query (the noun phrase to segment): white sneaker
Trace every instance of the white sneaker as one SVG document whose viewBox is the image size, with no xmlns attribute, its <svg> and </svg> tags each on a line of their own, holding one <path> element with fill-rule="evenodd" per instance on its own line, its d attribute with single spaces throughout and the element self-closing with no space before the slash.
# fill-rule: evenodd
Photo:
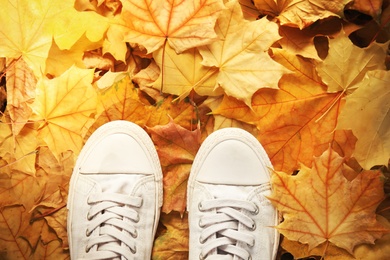
<svg viewBox="0 0 390 260">
<path fill-rule="evenodd" d="M 272 166 L 266 153 L 258 141 L 250 134 L 243 130 L 235 128 L 226 128 L 213 133 L 204 141 L 195 158 L 191 171 L 188 183 L 187 198 L 187 208 L 189 212 L 190 241 L 189 250 L 189 259 L 250 259 L 257 260 L 262 259 L 266 260 L 275 259 L 277 253 L 279 241 L 279 235 L 275 227 L 278 223 L 278 213 L 265 196 L 270 195 L 270 170 Z"/>
<path fill-rule="evenodd" d="M 155 234 L 162 204 L 162 173 L 157 153 L 153 144 L 147 133 L 141 127 L 126 121 L 114 121 L 104 125 L 94 132 L 81 151 L 72 175 L 69 189 L 68 206 L 68 233 L 71 259 L 150 259 Z"/>
</svg>

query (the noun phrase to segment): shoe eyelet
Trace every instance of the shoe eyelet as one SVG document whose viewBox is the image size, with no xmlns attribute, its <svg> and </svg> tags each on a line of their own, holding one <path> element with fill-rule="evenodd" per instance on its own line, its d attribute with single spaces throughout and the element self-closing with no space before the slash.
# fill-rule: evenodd
<svg viewBox="0 0 390 260">
<path fill-rule="evenodd" d="M 202 223 L 201 218 L 198 223 L 199 227 L 203 228 L 206 226 Z"/>
<path fill-rule="evenodd" d="M 138 237 L 138 233 L 135 229 L 135 232 L 130 235 L 134 238 L 137 238 Z"/>
<path fill-rule="evenodd" d="M 133 253 L 131 254 L 136 254 L 137 252 L 137 247 L 135 246 L 134 248 L 130 248 L 130 251 Z"/>
<path fill-rule="evenodd" d="M 200 260 L 204 260 L 205 259 L 203 255 L 201 254 L 200 253 L 199 258 Z"/>
<path fill-rule="evenodd" d="M 91 234 L 91 230 L 90 232 L 87 228 L 86 231 L 86 235 L 88 238 Z"/>
<path fill-rule="evenodd" d="M 259 208 L 255 203 L 255 210 L 250 212 L 252 213 L 250 214 L 254 215 L 257 215 L 259 212 Z"/>
<path fill-rule="evenodd" d="M 198 206 L 199 211 L 204 211 L 203 206 L 201 202 L 200 203 L 199 201 Z"/>
<path fill-rule="evenodd" d="M 251 227 L 250 226 L 251 231 L 255 231 L 256 229 L 256 225 L 254 221 Z"/>
<path fill-rule="evenodd" d="M 138 214 L 137 217 L 134 221 L 136 223 L 138 223 L 140 220 L 140 218 Z"/>
<path fill-rule="evenodd" d="M 205 243 L 205 239 L 202 239 L 201 235 L 199 238 L 199 240 L 200 244 L 204 244 Z"/>
</svg>

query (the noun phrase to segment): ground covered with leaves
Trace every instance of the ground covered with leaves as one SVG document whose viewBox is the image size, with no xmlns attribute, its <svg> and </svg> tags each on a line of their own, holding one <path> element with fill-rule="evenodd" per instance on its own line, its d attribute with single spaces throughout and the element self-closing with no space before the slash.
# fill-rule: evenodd
<svg viewBox="0 0 390 260">
<path fill-rule="evenodd" d="M 203 140 L 215 130 L 231 126 L 245 129 L 257 137 L 267 152 L 275 168 L 272 177 L 273 192 L 270 199 L 280 212 L 284 221 L 277 227 L 282 238 L 277 259 L 307 258 L 344 259 L 386 259 L 390 254 L 390 184 L 389 180 L 390 136 L 390 74 L 389 70 L 390 0 L 301 0 L 240 0 L 159 0 L 0 0 L 0 111 L 0 259 L 69 259 L 66 227 L 68 183 L 78 154 L 87 138 L 100 126 L 107 122 L 120 119 L 134 122 L 143 127 L 153 139 L 161 161 L 164 177 L 164 201 L 160 223 L 153 250 L 153 259 L 188 259 L 188 226 L 185 201 L 187 181 L 193 159 Z"/>
</svg>

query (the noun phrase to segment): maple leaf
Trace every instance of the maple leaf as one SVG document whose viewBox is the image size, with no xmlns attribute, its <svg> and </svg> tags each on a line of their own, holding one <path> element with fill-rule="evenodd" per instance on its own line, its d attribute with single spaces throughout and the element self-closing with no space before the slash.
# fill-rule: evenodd
<svg viewBox="0 0 390 260">
<path fill-rule="evenodd" d="M 150 107 L 145 106 L 141 101 L 139 97 L 139 93 L 132 83 L 130 77 L 126 76 L 124 78 L 115 83 L 109 88 L 104 90 L 99 93 L 99 101 L 97 109 L 97 119 L 95 122 L 93 127 L 89 129 L 89 132 L 93 132 L 99 126 L 110 121 L 117 120 L 126 120 L 131 121 L 140 125 L 145 125 L 149 118 L 152 111 Z"/>
<path fill-rule="evenodd" d="M 223 2 L 220 0 L 186 0 L 178 2 L 166 0 L 157 1 L 147 0 L 143 1 L 131 0 L 122 0 L 123 6 L 122 17 L 126 24 L 128 30 L 125 36 L 125 41 L 132 43 L 137 43 L 145 47 L 149 53 L 153 52 L 162 46 L 167 42 L 179 53 L 187 49 L 209 43 L 217 37 L 214 31 L 215 21 L 223 7 Z"/>
<path fill-rule="evenodd" d="M 340 91 L 350 93 L 356 88 L 356 84 L 362 80 L 366 72 L 372 70 L 385 68 L 384 60 L 386 55 L 387 45 L 374 43 L 365 48 L 360 48 L 354 45 L 345 34 L 342 30 L 341 33 L 335 38 L 329 40 L 329 51 L 328 55 L 324 61 L 317 65 L 317 70 L 322 79 L 328 86 L 328 91 L 332 93 Z"/>
<path fill-rule="evenodd" d="M 250 22 L 244 19 L 240 5 L 237 1 L 231 1 L 225 4 L 228 7 L 217 20 L 216 29 L 219 40 L 209 45 L 199 47 L 199 51 L 203 58 L 202 65 L 210 67 L 217 67 L 219 70 L 217 77 L 217 83 L 216 87 L 221 86 L 228 95 L 232 96 L 244 101 L 249 107 L 252 95 L 260 88 L 278 88 L 278 82 L 281 76 L 289 71 L 282 66 L 271 59 L 267 52 L 271 45 L 280 38 L 277 24 L 270 22 L 265 18 L 256 21 Z"/>
<path fill-rule="evenodd" d="M 334 133 L 337 122 L 337 117 L 344 101 L 339 99 L 335 94 L 326 93 L 323 84 L 317 74 L 313 63 L 283 50 L 274 49 L 274 58 L 294 72 L 294 74 L 288 74 L 282 77 L 279 90 L 273 89 L 261 89 L 253 96 L 251 109 L 241 102 L 230 97 L 225 96 L 221 104 L 213 113 L 256 125 L 259 131 L 257 136 L 267 152 L 275 169 L 287 172 L 291 172 L 295 170 L 300 162 L 310 166 L 314 156 L 318 156 L 328 147 L 329 143 L 337 143 L 339 147 L 350 151 L 349 145 L 353 144 L 350 139 Z M 341 136 L 342 140 L 337 139 Z"/>
<path fill-rule="evenodd" d="M 162 208 L 162 212 L 169 213 L 173 210 L 183 213 L 185 210 L 186 204 L 185 200 L 187 187 L 187 182 L 192 162 L 200 146 L 200 129 L 190 131 L 178 125 L 171 119 L 167 125 L 157 126 L 148 129 L 155 144 L 158 152 L 164 175 L 163 179 L 164 191 L 164 203 Z"/>
<path fill-rule="evenodd" d="M 183 217 L 176 213 L 172 213 L 170 214 L 161 214 L 160 221 L 166 229 L 156 240 L 154 245 L 152 254 L 152 258 L 157 260 L 184 259 L 188 259 L 188 239 L 189 235 L 188 224 L 188 216 Z"/>
<path fill-rule="evenodd" d="M 11 1 L 5 0 L 1 0 L 0 4 L 2 7 L 0 11 L 0 23 L 3 25 L 0 30 L 0 57 L 6 57 L 10 59 L 17 59 L 21 56 L 37 76 L 41 75 L 45 70 L 45 64 L 52 42 L 53 37 L 60 49 L 70 49 L 77 40 L 85 33 L 88 39 L 92 41 L 99 41 L 102 37 L 107 28 L 107 25 L 102 17 L 93 12 L 78 12 L 74 9 L 72 0 L 44 0 L 39 2 L 24 0 Z"/>
<path fill-rule="evenodd" d="M 216 86 L 216 76 L 218 73 L 218 69 L 211 67 L 206 67 L 201 64 L 202 58 L 197 49 L 193 48 L 178 54 L 169 46 L 164 49 L 160 49 L 155 52 L 153 56 L 157 64 L 161 69 L 161 72 L 158 79 L 154 83 L 150 84 L 155 88 L 170 94 L 177 95 L 182 99 L 190 94 L 193 89 L 198 95 L 211 96 L 221 95 L 223 93 L 221 89 Z M 152 72 L 146 72 L 150 74 Z"/>
<path fill-rule="evenodd" d="M 390 81 L 390 72 L 378 70 L 368 72 L 365 78 L 357 85 L 358 89 L 346 98 L 346 104 L 339 117 L 338 129 L 352 129 L 353 134 L 357 137 L 356 149 L 353 154 L 364 169 L 368 169 L 376 165 L 387 165 L 390 155 L 390 101 L 390 91 L 389 87 Z M 354 120 L 350 119 L 353 114 Z"/>
<path fill-rule="evenodd" d="M 310 250 L 325 242 L 329 242 L 352 253 L 355 246 L 364 243 L 372 243 L 390 230 L 382 226 L 376 219 L 375 209 L 384 198 L 383 187 L 380 171 L 362 171 L 353 181 L 348 181 L 343 174 L 345 170 L 344 159 L 330 148 L 319 157 L 315 158 L 311 169 L 303 165 L 297 175 L 293 176 L 280 172 L 274 172 L 271 181 L 273 185 L 273 192 L 269 198 L 283 215 L 284 221 L 277 227 L 280 232 L 289 239 L 308 244 Z"/>
<path fill-rule="evenodd" d="M 35 102 L 32 104 L 33 114 L 31 119 L 41 123 L 38 129 L 38 137 L 46 143 L 53 152 L 57 159 L 59 154 L 68 150 L 73 150 L 77 155 L 81 148 L 83 137 L 84 127 L 93 120 L 89 116 L 96 111 L 97 95 L 91 84 L 93 77 L 93 70 L 80 69 L 75 67 L 72 67 L 59 77 L 52 79 L 42 79 L 38 84 Z"/>
<path fill-rule="evenodd" d="M 336 0 L 334 1 L 322 0 L 254 0 L 254 4 L 260 12 L 277 18 L 281 25 L 287 25 L 293 27 L 304 28 L 318 20 L 333 16 L 341 17 L 343 12 L 344 6 L 351 0 Z"/>
</svg>

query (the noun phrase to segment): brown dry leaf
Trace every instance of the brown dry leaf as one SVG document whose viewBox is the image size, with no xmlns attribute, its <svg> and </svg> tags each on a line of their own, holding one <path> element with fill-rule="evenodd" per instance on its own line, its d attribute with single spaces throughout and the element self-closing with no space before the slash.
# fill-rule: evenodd
<svg viewBox="0 0 390 260">
<path fill-rule="evenodd" d="M 378 171 L 362 171 L 353 181 L 349 181 L 342 175 L 345 168 L 344 159 L 330 148 L 319 157 L 315 158 L 311 169 L 303 165 L 297 175 L 293 176 L 280 172 L 274 172 L 271 181 L 273 185 L 273 192 L 270 199 L 277 208 L 283 215 L 284 221 L 276 227 L 287 238 L 308 245 L 310 250 L 324 243 L 331 243 L 352 253 L 355 246 L 365 243 L 372 243 L 390 230 L 379 223 L 376 219 L 375 210 L 384 197 L 382 174 Z"/>
<path fill-rule="evenodd" d="M 280 38 L 277 24 L 269 21 L 265 18 L 256 21 L 250 22 L 244 19 L 240 5 L 237 1 L 231 1 L 226 3 L 227 9 L 223 11 L 216 25 L 216 32 L 219 37 L 219 40 L 209 45 L 199 47 L 199 51 L 203 58 L 202 65 L 210 67 L 217 67 L 219 70 L 216 81 L 216 87 L 221 86 L 227 94 L 243 101 L 250 107 L 252 95 L 260 88 L 278 88 L 278 82 L 281 76 L 289 71 L 272 59 L 267 52 L 271 45 Z"/>
<path fill-rule="evenodd" d="M 164 203 L 162 208 L 162 212 L 169 213 L 173 210 L 177 211 L 183 214 L 185 210 L 186 203 L 185 202 L 187 181 L 192 162 L 200 146 L 200 129 L 190 131 L 178 125 L 171 119 L 167 125 L 157 126 L 148 129 L 158 152 L 164 175 L 163 179 L 164 185 Z"/>
<path fill-rule="evenodd" d="M 154 1 L 152 0 L 139 1 L 135 0 L 124 0 L 123 3 L 122 17 L 128 30 L 125 36 L 125 41 L 132 43 L 137 43 L 145 47 L 149 54 L 163 46 L 167 42 L 175 51 L 179 53 L 191 48 L 209 43 L 217 38 L 214 29 L 215 21 L 223 7 L 223 0 L 185 0 L 177 3 L 167 0 Z"/>
<path fill-rule="evenodd" d="M 80 151 L 82 144 L 84 129 L 92 120 L 91 115 L 96 112 L 97 96 L 96 92 L 91 84 L 93 77 L 93 70 L 80 69 L 73 66 L 59 77 L 55 78 L 51 80 L 43 79 L 38 83 L 36 99 L 32 107 L 34 113 L 31 119 L 40 123 L 38 130 L 38 136 L 52 151 L 56 159 L 63 151 L 72 150 L 76 155 Z"/>
<path fill-rule="evenodd" d="M 314 156 L 318 156 L 328 148 L 328 144 L 336 140 L 335 128 L 337 123 L 337 117 L 344 102 L 334 94 L 325 93 L 323 84 L 316 73 L 314 64 L 309 61 L 282 50 L 274 49 L 275 58 L 295 73 L 286 75 L 280 80 L 280 90 L 268 89 L 260 89 L 253 97 L 251 110 L 244 103 L 229 97 L 224 97 L 220 107 L 213 111 L 214 114 L 220 114 L 226 117 L 236 119 L 247 123 L 256 125 L 259 131 L 258 138 L 267 152 L 275 169 L 287 172 L 294 172 L 300 162 L 310 166 Z M 349 139 L 336 141 L 342 147 L 350 145 Z"/>
<path fill-rule="evenodd" d="M 341 91 L 343 92 L 350 93 L 356 88 L 356 84 L 362 80 L 366 72 L 372 70 L 385 68 L 385 60 L 387 45 L 374 43 L 368 47 L 364 48 L 360 48 L 354 45 L 343 31 L 335 38 L 329 40 L 329 53 L 325 60 L 317 65 L 317 70 L 322 79 L 328 85 L 328 92 L 332 93 Z"/>
<path fill-rule="evenodd" d="M 355 10 L 368 15 L 376 19 L 381 15 L 382 9 L 383 0 L 355 0 L 351 2 L 351 3 L 348 7 L 348 9 L 353 10 Z"/>
<path fill-rule="evenodd" d="M 339 117 L 338 129 L 351 129 L 353 133 L 357 138 L 356 148 L 353 154 L 364 169 L 369 169 L 376 165 L 387 165 L 390 155 L 390 91 L 389 87 L 390 81 L 390 72 L 378 70 L 368 72 L 363 80 L 356 85 L 358 89 L 346 98 L 346 104 Z M 353 120 L 350 119 L 353 114 Z"/>
<path fill-rule="evenodd" d="M 156 240 L 154 245 L 153 250 L 152 258 L 156 260 L 169 260 L 184 259 L 188 259 L 188 239 L 189 235 L 188 224 L 188 215 L 181 216 L 177 213 L 172 213 L 170 214 L 162 214 L 160 218 L 162 224 L 166 229 Z"/>
<path fill-rule="evenodd" d="M 344 6 L 351 0 L 335 0 L 331 1 L 327 0 L 254 0 L 255 5 L 260 12 L 272 17 L 276 17 L 280 24 L 302 29 L 321 19 L 334 16 L 338 17 L 342 17 Z"/>
<path fill-rule="evenodd" d="M 33 102 L 35 95 L 35 91 L 37 80 L 33 72 L 28 66 L 26 62 L 22 59 L 19 59 L 8 65 L 6 77 L 7 101 L 7 109 L 9 113 L 12 124 L 12 131 L 14 136 L 18 135 L 19 133 L 26 123 L 32 112 L 31 108 L 29 107 Z"/>
</svg>

